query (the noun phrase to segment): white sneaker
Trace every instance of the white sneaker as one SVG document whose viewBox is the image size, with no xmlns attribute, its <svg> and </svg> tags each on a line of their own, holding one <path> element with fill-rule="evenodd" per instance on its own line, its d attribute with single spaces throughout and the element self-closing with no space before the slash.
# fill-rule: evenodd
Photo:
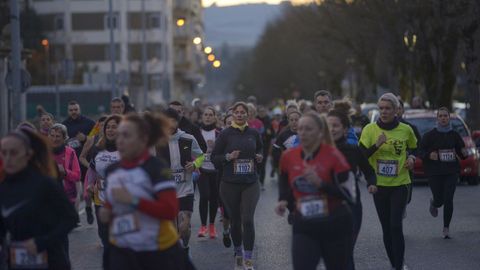
<svg viewBox="0 0 480 270">
<path fill-rule="evenodd" d="M 244 270 L 254 270 L 253 261 L 252 259 L 244 259 Z"/>
<path fill-rule="evenodd" d="M 244 270 L 244 265 L 243 256 L 235 256 L 235 266 L 234 270 Z"/>
</svg>

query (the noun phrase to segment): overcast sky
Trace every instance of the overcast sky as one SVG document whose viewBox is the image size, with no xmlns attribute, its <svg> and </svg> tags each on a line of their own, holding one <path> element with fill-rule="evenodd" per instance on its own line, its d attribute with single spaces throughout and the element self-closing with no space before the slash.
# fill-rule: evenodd
<svg viewBox="0 0 480 270">
<path fill-rule="evenodd" d="M 262 3 L 277 4 L 283 1 L 284 0 L 203 0 L 203 5 L 207 7 L 216 2 L 218 6 L 236 5 L 240 4 L 253 3 Z M 292 0 L 292 2 L 299 3 L 305 2 L 309 2 L 312 0 Z"/>
</svg>

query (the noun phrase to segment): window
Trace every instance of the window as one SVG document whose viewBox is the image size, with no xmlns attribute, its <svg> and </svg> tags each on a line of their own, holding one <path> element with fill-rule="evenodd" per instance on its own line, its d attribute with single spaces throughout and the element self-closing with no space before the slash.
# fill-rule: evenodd
<svg viewBox="0 0 480 270">
<path fill-rule="evenodd" d="M 146 28 L 149 29 L 159 29 L 161 28 L 162 20 L 161 21 L 162 16 L 157 12 L 155 13 L 151 12 L 147 12 L 146 14 L 145 12 L 146 20 Z M 128 13 L 128 25 L 129 29 L 140 30 L 142 29 L 142 13 L 140 12 L 132 12 Z"/>
<path fill-rule="evenodd" d="M 54 18 L 54 26 L 55 30 L 60 31 L 60 30 L 64 30 L 64 15 L 62 14 L 57 14 Z"/>
<path fill-rule="evenodd" d="M 48 32 L 51 31 L 57 31 L 64 30 L 64 15 L 62 14 L 49 14 L 47 15 L 41 15 L 39 16 L 42 26 L 43 30 Z"/>
<path fill-rule="evenodd" d="M 111 26 L 113 29 L 117 29 L 119 24 L 119 15 L 117 13 L 113 13 L 111 20 L 109 20 L 109 13 L 105 14 L 105 19 L 104 17 L 105 25 L 105 29 L 110 29 Z"/>
<path fill-rule="evenodd" d="M 156 57 L 158 61 L 162 59 L 162 51 L 163 47 L 161 43 L 151 43 L 147 44 L 147 60 L 150 60 Z M 130 44 L 129 47 L 130 60 L 137 61 L 141 61 L 142 59 L 142 47 L 141 43 L 133 43 L 135 44 Z"/>
<path fill-rule="evenodd" d="M 78 62 L 87 61 L 109 61 L 110 56 L 110 49 L 109 44 L 90 44 L 86 45 L 73 45 L 73 54 L 74 60 Z M 116 59 L 119 60 L 120 58 L 120 46 L 116 43 Z"/>
<path fill-rule="evenodd" d="M 73 13 L 72 16 L 72 30 L 76 31 L 81 30 L 79 31 L 99 30 L 103 30 L 105 26 L 104 17 L 105 17 L 105 13 Z"/>
<path fill-rule="evenodd" d="M 161 18 L 160 14 L 149 14 L 148 19 L 148 26 L 150 29 L 155 28 L 153 29 L 157 29 L 161 28 Z"/>
</svg>

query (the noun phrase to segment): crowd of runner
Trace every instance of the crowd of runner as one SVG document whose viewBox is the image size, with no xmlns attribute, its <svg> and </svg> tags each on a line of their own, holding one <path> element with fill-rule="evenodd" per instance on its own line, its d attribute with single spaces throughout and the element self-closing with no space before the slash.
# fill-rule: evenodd
<svg viewBox="0 0 480 270">
<path fill-rule="evenodd" d="M 450 239 L 449 228 L 453 211 L 453 197 L 460 170 L 459 160 L 468 157 L 463 140 L 450 124 L 450 111 L 443 107 L 437 109 L 437 126 L 421 138 L 416 128 L 402 118 L 404 103 L 392 93 L 383 94 L 378 101 L 379 119 L 372 121 L 362 113 L 360 107 L 345 99 L 335 101 L 327 90 L 315 92 L 312 101 L 292 100 L 269 106 L 259 105 L 253 96 L 225 107 L 203 104 L 197 98 L 190 109 L 179 101 L 173 101 L 163 108 L 137 112 L 122 98 L 111 99 L 110 114 L 101 116 L 95 121 L 82 114 L 80 104 L 74 100 L 68 103 L 68 119 L 58 123 L 53 115 L 43 110 L 34 123 L 24 122 L 0 140 L 0 269 L 71 269 L 68 234 L 80 224 L 78 212 L 84 201 L 86 218 L 89 224 L 96 222 L 99 240 L 103 248 L 103 269 L 196 269 L 188 246 L 192 235 L 191 221 L 197 199 L 201 225 L 193 237 L 214 239 L 220 236 L 225 247 L 232 249 L 232 269 L 254 270 L 255 262 L 253 252 L 255 245 L 255 209 L 262 193 L 267 175 L 278 180 L 279 193 L 278 204 L 271 209 L 281 216 L 287 215 L 287 222 L 292 225 L 292 246 L 293 268 L 299 270 L 316 269 L 321 260 L 329 270 L 355 269 L 354 248 L 362 224 L 362 203 L 360 199 L 360 185 L 365 184 L 373 199 L 383 233 L 385 250 L 393 270 L 408 269 L 404 262 L 405 247 L 403 221 L 411 194 L 412 171 L 417 157 L 423 160 L 433 197 L 426 204 L 432 217 L 438 216 L 438 208 L 444 206 L 443 238 Z M 215 226 L 218 212 L 223 224 L 223 231 L 217 234 Z"/>
</svg>

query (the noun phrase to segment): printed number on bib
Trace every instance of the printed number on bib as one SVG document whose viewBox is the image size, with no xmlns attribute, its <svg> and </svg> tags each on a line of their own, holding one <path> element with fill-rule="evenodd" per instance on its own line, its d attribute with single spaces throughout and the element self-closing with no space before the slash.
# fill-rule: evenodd
<svg viewBox="0 0 480 270">
<path fill-rule="evenodd" d="M 135 232 L 139 230 L 139 227 L 137 217 L 135 214 L 131 213 L 132 214 L 129 214 L 117 216 L 113 219 L 112 226 L 112 231 L 113 235 L 122 235 Z"/>
<path fill-rule="evenodd" d="M 297 208 L 304 218 L 309 218 L 324 217 L 328 215 L 328 204 L 326 199 L 318 196 L 308 196 L 310 197 L 306 197 L 299 199 Z"/>
<path fill-rule="evenodd" d="M 210 162 L 211 160 L 211 153 L 208 153 L 204 155 L 205 159 L 204 158 L 204 162 Z"/>
<path fill-rule="evenodd" d="M 172 175 L 173 179 L 177 184 L 182 183 L 186 181 L 185 172 L 185 170 L 183 169 L 178 169 L 180 170 L 176 170 L 172 171 Z"/>
<path fill-rule="evenodd" d="M 394 160 L 377 160 L 377 173 L 381 176 L 392 177 L 394 177 L 398 176 L 398 171 L 399 167 L 398 165 L 398 161 Z"/>
<path fill-rule="evenodd" d="M 12 246 L 10 249 L 11 269 L 48 269 L 48 262 L 47 253 L 43 252 L 36 255 L 32 255 L 28 253 L 26 249 L 18 246 L 19 245 L 12 244 Z"/>
<path fill-rule="evenodd" d="M 456 156 L 454 151 L 451 149 L 447 149 L 449 150 L 439 150 L 438 152 L 439 156 L 439 160 L 443 162 L 452 162 L 456 160 Z"/>
<path fill-rule="evenodd" d="M 249 159 L 239 159 L 234 161 L 234 174 L 253 174 L 254 172 L 254 164 L 253 160 Z"/>
</svg>

